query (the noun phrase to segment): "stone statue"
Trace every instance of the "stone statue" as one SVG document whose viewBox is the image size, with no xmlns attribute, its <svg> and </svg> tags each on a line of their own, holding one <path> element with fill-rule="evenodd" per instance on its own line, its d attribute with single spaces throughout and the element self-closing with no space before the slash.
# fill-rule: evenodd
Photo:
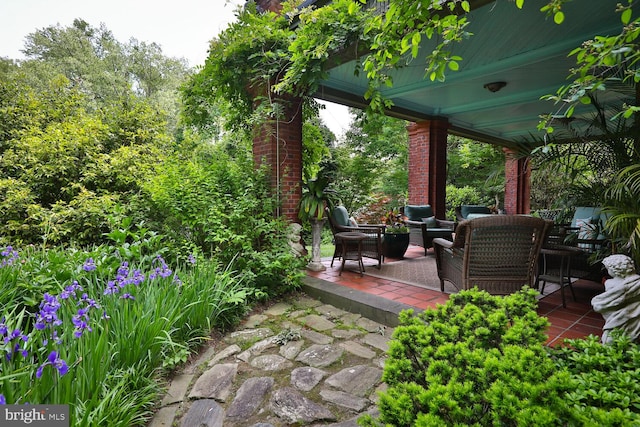
<svg viewBox="0 0 640 427">
<path fill-rule="evenodd" d="M 306 248 L 304 246 L 301 241 L 302 226 L 296 222 L 290 224 L 289 231 L 287 236 L 289 244 L 294 254 L 298 257 L 306 256 L 307 254 Z"/>
<path fill-rule="evenodd" d="M 610 331 L 615 328 L 621 329 L 635 341 L 640 337 L 640 276 L 636 272 L 632 259 L 625 255 L 612 255 L 605 258 L 602 262 L 612 278 L 605 281 L 605 292 L 594 297 L 591 301 L 594 310 L 602 315 L 605 320 L 601 342 L 606 343 L 611 342 Z"/>
</svg>

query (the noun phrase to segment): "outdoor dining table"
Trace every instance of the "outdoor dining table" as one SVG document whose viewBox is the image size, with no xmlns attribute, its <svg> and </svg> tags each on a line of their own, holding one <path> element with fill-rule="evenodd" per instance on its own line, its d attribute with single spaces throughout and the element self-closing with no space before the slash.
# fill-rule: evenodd
<svg viewBox="0 0 640 427">
<path fill-rule="evenodd" d="M 571 259 L 584 253 L 580 248 L 561 245 L 549 245 L 542 248 L 540 252 L 542 260 L 542 269 L 536 280 L 537 286 L 541 280 L 542 285 L 540 289 L 540 293 L 544 293 L 544 288 L 547 281 L 559 282 L 563 307 L 566 307 L 566 303 L 564 289 L 567 285 L 570 289 L 575 302 L 576 299 L 571 280 Z M 559 269 L 550 270 L 549 265 L 554 258 L 560 262 Z"/>
</svg>

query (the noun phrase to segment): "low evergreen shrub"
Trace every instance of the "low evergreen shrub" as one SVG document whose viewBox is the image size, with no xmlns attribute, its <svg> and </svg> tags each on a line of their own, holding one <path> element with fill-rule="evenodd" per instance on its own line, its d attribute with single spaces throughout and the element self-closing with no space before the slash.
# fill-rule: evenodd
<svg viewBox="0 0 640 427">
<path fill-rule="evenodd" d="M 452 295 L 446 304 L 416 315 L 411 311 L 402 312 L 389 349 L 383 377 L 389 388 L 380 394 L 378 405 L 380 412 L 379 420 L 369 416 L 360 421 L 363 426 L 427 426 L 460 425 L 544 426 L 565 425 L 571 415 L 563 398 L 570 389 L 569 373 L 557 367 L 544 348 L 547 320 L 536 314 L 535 290 L 527 290 L 505 297 L 492 296 L 483 291 L 471 290 Z"/>
<path fill-rule="evenodd" d="M 446 304 L 416 315 L 411 311 L 402 312 L 389 349 L 383 377 L 388 387 L 380 396 L 378 403 L 380 414 L 378 419 L 368 415 L 358 420 L 361 426 L 443 426 L 448 425 L 501 426 L 640 426 L 640 345 L 618 331 L 614 331 L 612 344 L 602 344 L 597 336 L 565 341 L 563 346 L 545 347 L 548 320 L 536 314 L 536 291 L 529 289 L 504 297 L 493 296 L 475 289 L 452 295 Z"/>
</svg>

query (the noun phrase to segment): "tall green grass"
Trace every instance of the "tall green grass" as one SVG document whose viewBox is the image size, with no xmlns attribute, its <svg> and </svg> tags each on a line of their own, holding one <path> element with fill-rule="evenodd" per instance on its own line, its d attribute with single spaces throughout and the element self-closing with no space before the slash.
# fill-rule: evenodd
<svg viewBox="0 0 640 427">
<path fill-rule="evenodd" d="M 111 426 L 129 426 L 144 425 L 159 397 L 162 375 L 186 360 L 189 354 L 209 337 L 213 328 L 227 328 L 243 316 L 256 292 L 231 271 L 211 261 L 200 260 L 196 263 L 186 263 L 177 271 L 169 268 L 160 256 L 138 257 L 131 262 L 123 260 L 120 252 L 105 246 L 89 251 L 25 251 L 19 254 L 12 248 L 0 257 L 0 281 L 0 403 L 34 403 L 70 404 L 72 425 Z M 29 286 L 30 274 L 36 281 L 47 271 L 52 272 L 42 287 Z"/>
</svg>

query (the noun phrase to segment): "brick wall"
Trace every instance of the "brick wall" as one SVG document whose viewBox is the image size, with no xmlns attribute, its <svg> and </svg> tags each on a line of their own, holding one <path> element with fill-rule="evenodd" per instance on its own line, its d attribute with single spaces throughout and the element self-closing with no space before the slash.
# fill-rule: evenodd
<svg viewBox="0 0 640 427">
<path fill-rule="evenodd" d="M 408 127 L 409 137 L 409 164 L 408 189 L 409 199 L 407 203 L 421 205 L 426 203 L 431 205 L 437 218 L 445 218 L 446 168 L 446 150 L 448 122 L 444 120 L 431 120 L 412 124 Z"/>
<path fill-rule="evenodd" d="M 279 0 L 255 0 L 257 7 L 258 5 L 258 10 L 267 11 L 269 11 L 279 13 L 282 8 L 281 1 Z"/>
</svg>

